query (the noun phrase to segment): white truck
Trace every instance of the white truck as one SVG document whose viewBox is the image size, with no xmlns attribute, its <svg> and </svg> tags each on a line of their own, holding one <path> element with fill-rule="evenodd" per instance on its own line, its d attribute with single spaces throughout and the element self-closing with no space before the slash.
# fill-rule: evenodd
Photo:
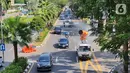
<svg viewBox="0 0 130 73">
<path fill-rule="evenodd" d="M 92 57 L 92 51 L 94 51 L 94 49 L 91 49 L 91 45 L 90 44 L 83 43 L 79 44 L 79 46 L 80 47 L 76 48 L 76 52 L 78 56 L 78 60 L 83 59 L 91 59 Z"/>
</svg>

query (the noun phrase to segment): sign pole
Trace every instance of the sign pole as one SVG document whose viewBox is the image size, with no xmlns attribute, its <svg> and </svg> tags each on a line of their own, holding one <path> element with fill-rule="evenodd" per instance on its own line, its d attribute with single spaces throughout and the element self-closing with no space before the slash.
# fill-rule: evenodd
<svg viewBox="0 0 130 73">
<path fill-rule="evenodd" d="M 1 16 L 0 14 L 1 18 L 1 44 L 3 44 L 4 43 L 3 38 L 3 31 L 2 27 L 3 19 L 2 20 L 3 9 L 2 4 L 2 0 L 1 1 Z M 3 64 L 4 62 L 4 51 L 2 51 L 3 57 Z"/>
</svg>

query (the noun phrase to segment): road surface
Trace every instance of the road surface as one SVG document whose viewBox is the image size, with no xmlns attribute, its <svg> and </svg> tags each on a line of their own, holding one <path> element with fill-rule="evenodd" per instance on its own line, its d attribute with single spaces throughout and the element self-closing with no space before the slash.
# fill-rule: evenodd
<svg viewBox="0 0 130 73">
<path fill-rule="evenodd" d="M 38 73 L 36 69 L 36 61 L 41 53 L 46 52 L 50 52 L 54 55 L 53 56 L 54 65 L 51 72 L 47 72 L 49 73 L 106 73 L 110 71 L 108 70 L 110 70 L 112 66 L 113 66 L 118 62 L 114 59 L 114 55 L 110 53 L 106 52 L 100 52 L 99 50 L 100 46 L 99 48 L 93 41 L 96 37 L 97 36 L 88 36 L 88 40 L 86 41 L 91 44 L 93 49 L 94 49 L 94 57 L 88 64 L 88 61 L 82 61 L 78 62 L 77 57 L 75 50 L 75 47 L 80 43 L 79 36 L 73 36 L 69 37 L 70 45 L 71 46 L 67 49 L 61 49 L 56 47 L 55 44 L 59 41 L 57 40 L 61 37 L 65 37 L 63 35 L 49 34 L 50 36 L 44 45 L 36 49 L 38 50 L 37 53 L 31 54 L 29 55 L 28 53 L 28 58 L 34 62 L 34 64 L 30 72 L 28 73 Z M 82 29 L 87 30 L 91 28 L 90 26 L 86 24 L 79 21 L 75 21 L 74 23 L 76 26 L 80 26 L 79 29 Z M 62 21 L 58 21 L 57 26 L 60 25 L 64 25 L 61 23 L 63 23 Z M 82 70 L 82 69 L 85 69 L 83 70 L 87 72 L 84 72 Z M 89 66 L 88 67 L 88 68 L 85 67 Z M 91 33 L 90 31 L 89 34 Z M 47 73 L 46 71 L 45 73 Z"/>
</svg>

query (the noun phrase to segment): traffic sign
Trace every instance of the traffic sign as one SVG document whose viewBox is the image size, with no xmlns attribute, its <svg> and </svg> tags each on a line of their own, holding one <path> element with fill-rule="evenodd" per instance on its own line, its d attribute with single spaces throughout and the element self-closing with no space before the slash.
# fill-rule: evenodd
<svg viewBox="0 0 130 73">
<path fill-rule="evenodd" d="M 5 44 L 0 44 L 0 51 L 5 51 Z"/>
<path fill-rule="evenodd" d="M 127 10 L 126 8 L 126 4 L 117 4 L 116 7 L 116 14 L 121 15 L 122 15 L 126 14 Z"/>
</svg>

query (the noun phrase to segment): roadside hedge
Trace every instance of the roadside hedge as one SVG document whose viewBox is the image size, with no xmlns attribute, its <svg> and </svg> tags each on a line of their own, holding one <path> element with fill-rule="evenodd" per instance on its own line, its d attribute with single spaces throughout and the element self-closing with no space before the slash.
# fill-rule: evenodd
<svg viewBox="0 0 130 73">
<path fill-rule="evenodd" d="M 5 68 L 6 69 L 0 72 L 1 73 L 22 73 L 27 66 L 27 58 L 23 57 L 19 57 L 18 60 L 18 62 L 16 63 L 13 61 L 9 66 Z"/>
</svg>

